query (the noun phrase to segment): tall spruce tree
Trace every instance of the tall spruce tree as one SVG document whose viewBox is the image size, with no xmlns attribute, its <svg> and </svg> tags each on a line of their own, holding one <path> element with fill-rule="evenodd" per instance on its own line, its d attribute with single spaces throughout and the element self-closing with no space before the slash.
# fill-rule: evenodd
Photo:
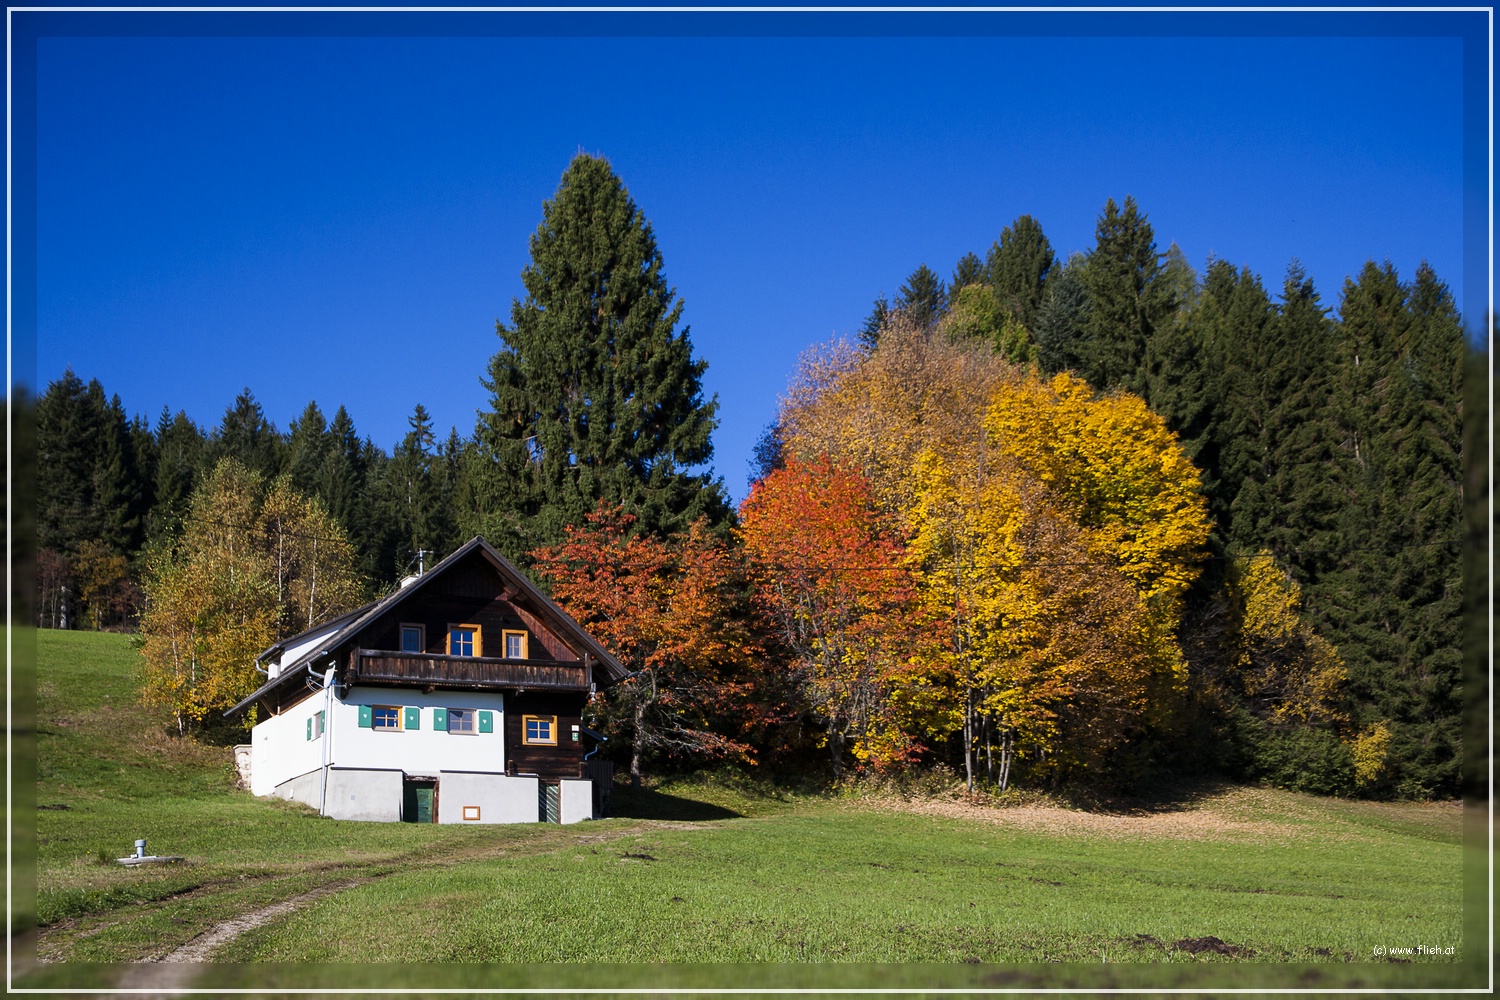
<svg viewBox="0 0 1500 1000">
<path fill-rule="evenodd" d="M 153 494 L 154 499 L 149 520 L 148 533 L 152 542 L 162 542 L 178 533 L 203 467 L 206 439 L 201 429 L 180 409 L 174 416 L 164 405 L 154 431 L 156 459 Z"/>
<path fill-rule="evenodd" d="M 211 436 L 205 457 L 209 466 L 216 465 L 222 458 L 231 457 L 269 481 L 280 473 L 284 461 L 285 441 L 273 424 L 267 419 L 261 406 L 247 386 L 236 398 L 233 404 L 227 409 L 219 426 Z"/>
<path fill-rule="evenodd" d="M 941 278 L 924 263 L 918 266 L 899 290 L 895 307 L 905 313 L 910 320 L 925 329 L 931 329 L 942 317 L 947 307 L 947 297 L 948 291 Z"/>
<path fill-rule="evenodd" d="M 1047 278 L 1057 261 L 1053 250 L 1039 223 L 1030 215 L 1022 215 L 1002 231 L 998 241 L 992 245 L 987 258 L 986 269 L 996 297 L 1004 309 L 1026 329 L 1035 332 L 1038 314 L 1042 307 Z"/>
<path fill-rule="evenodd" d="M 658 533 L 679 532 L 700 515 L 723 524 L 729 509 L 721 485 L 699 470 L 710 461 L 717 400 L 703 398 L 702 379 L 707 362 L 693 360 L 687 328 L 676 330 L 683 307 L 663 277 L 661 256 L 650 225 L 606 160 L 580 153 L 569 165 L 530 242 L 531 262 L 521 274 L 526 296 L 513 302 L 510 324 L 496 323 L 504 346 L 492 359 L 485 385 L 491 394 L 490 408 L 482 414 L 475 434 L 487 460 L 466 521 L 515 556 L 562 540 L 565 525 L 580 524 L 601 498 L 626 506 L 642 530 Z"/>
<path fill-rule="evenodd" d="M 1088 293 L 1081 276 L 1087 260 L 1080 254 L 1074 254 L 1068 261 L 1051 272 L 1035 322 L 1036 326 L 1034 331 L 1038 349 L 1038 361 L 1044 371 L 1050 374 L 1066 371 L 1082 371 L 1084 364 L 1086 328 L 1089 309 Z"/>
<path fill-rule="evenodd" d="M 1259 515 L 1257 491 L 1264 478 L 1265 450 L 1270 446 L 1265 427 L 1268 411 L 1278 403 L 1268 384 L 1269 332 L 1275 311 L 1258 277 L 1246 268 L 1240 270 L 1223 261 L 1212 261 L 1206 273 L 1202 295 L 1192 319 L 1201 332 L 1206 358 L 1214 367 L 1209 382 L 1215 413 L 1212 431 L 1216 483 L 1210 493 L 1210 509 L 1223 539 L 1247 548 L 1258 543 L 1253 525 Z"/>
<path fill-rule="evenodd" d="M 292 487 L 304 496 L 318 496 L 319 475 L 332 444 L 325 418 L 316 401 L 311 401 L 300 416 L 291 423 L 287 440 L 286 471 L 291 478 Z"/>
<path fill-rule="evenodd" d="M 1308 594 L 1316 594 L 1317 583 L 1334 563 L 1342 543 L 1337 524 L 1350 494 L 1343 466 L 1337 461 L 1339 434 L 1334 405 L 1334 389 L 1338 372 L 1333 323 L 1314 286 L 1298 262 L 1288 268 L 1271 337 L 1266 407 L 1265 497 L 1244 515 L 1254 520 L 1246 525 L 1260 545 L 1274 552 L 1283 564 L 1290 566 Z"/>
<path fill-rule="evenodd" d="M 89 388 L 69 367 L 62 377 L 50 384 L 37 404 L 38 547 L 71 557 L 82 540 L 92 537 L 95 487 L 94 472 L 97 461 L 97 449 L 103 417 Z M 102 399 L 102 388 L 96 397 Z"/>
<path fill-rule="evenodd" d="M 1126 196 L 1122 207 L 1109 198 L 1096 225 L 1096 242 L 1080 275 L 1091 304 L 1085 322 L 1084 375 L 1099 390 L 1121 386 L 1143 396 L 1146 392 L 1144 363 L 1146 348 L 1158 326 L 1171 315 L 1176 305 L 1168 282 L 1161 280 L 1162 262 L 1149 221 L 1139 210 L 1133 197 Z"/>
<path fill-rule="evenodd" d="M 974 252 L 968 252 L 957 263 L 949 288 L 951 294 L 955 295 L 964 288 L 976 284 L 988 284 L 985 265 Z"/>
</svg>

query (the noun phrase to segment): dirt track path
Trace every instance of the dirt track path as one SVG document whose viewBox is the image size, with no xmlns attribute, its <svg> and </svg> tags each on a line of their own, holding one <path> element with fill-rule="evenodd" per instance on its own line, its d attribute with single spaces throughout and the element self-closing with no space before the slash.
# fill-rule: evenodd
<svg viewBox="0 0 1500 1000">
<path fill-rule="evenodd" d="M 166 991 L 180 990 L 189 987 L 200 971 L 198 966 L 209 961 L 212 952 L 246 932 L 317 900 L 371 880 L 355 879 L 324 886 L 217 924 L 160 959 L 139 963 L 129 967 L 115 987 L 121 990 L 152 989 Z"/>
</svg>

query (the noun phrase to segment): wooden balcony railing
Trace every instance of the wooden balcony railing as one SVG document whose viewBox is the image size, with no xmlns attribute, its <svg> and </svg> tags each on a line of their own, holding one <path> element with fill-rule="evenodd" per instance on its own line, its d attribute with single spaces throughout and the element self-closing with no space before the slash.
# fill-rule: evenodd
<svg viewBox="0 0 1500 1000">
<path fill-rule="evenodd" d="M 361 649 L 354 656 L 349 681 L 444 687 L 520 688 L 545 690 L 588 691 L 590 681 L 586 664 L 579 662 L 528 659 L 524 660 L 481 657 L 465 657 L 436 654 L 420 654 Z"/>
</svg>

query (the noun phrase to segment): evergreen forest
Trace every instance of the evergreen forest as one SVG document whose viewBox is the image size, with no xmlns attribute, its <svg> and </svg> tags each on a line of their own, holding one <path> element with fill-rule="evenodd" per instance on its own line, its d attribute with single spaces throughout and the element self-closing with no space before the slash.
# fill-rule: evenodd
<svg viewBox="0 0 1500 1000">
<path fill-rule="evenodd" d="M 139 416 L 101 384 L 64 371 L 36 401 L 35 624 L 140 633 L 147 696 L 173 704 L 185 733 L 246 693 L 258 649 L 389 590 L 477 533 L 492 541 L 638 673 L 594 703 L 617 763 L 633 772 L 722 764 L 838 776 L 949 768 L 974 788 L 1089 786 L 1127 792 L 1163 773 L 1211 773 L 1321 794 L 1419 800 L 1460 792 L 1465 469 L 1464 391 L 1470 351 L 1452 293 L 1426 264 L 1406 276 L 1374 260 L 1336 289 L 1319 289 L 1294 260 L 1275 282 L 1218 258 L 1196 269 L 1174 244 L 1163 248 L 1135 200 L 1105 202 L 1090 249 L 1060 258 L 1035 218 L 1020 216 L 942 275 L 923 264 L 852 326 L 858 337 L 808 348 L 757 447 L 750 495 L 737 511 L 710 469 L 716 414 L 647 218 L 605 159 L 580 154 L 568 167 L 530 242 L 531 259 L 483 380 L 490 402 L 468 434 L 440 434 L 420 404 L 391 452 L 360 434 L 344 407 L 313 401 L 283 431 L 245 388 L 211 428 L 178 411 Z"/>
</svg>

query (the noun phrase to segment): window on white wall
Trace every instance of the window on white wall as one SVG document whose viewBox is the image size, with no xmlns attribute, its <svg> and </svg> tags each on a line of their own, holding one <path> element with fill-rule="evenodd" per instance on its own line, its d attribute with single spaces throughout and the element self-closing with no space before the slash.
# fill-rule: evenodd
<svg viewBox="0 0 1500 1000">
<path fill-rule="evenodd" d="M 471 709 L 462 709 L 448 708 L 447 713 L 447 732 L 452 733 L 462 733 L 471 734 L 475 732 L 475 711 Z"/>
</svg>

